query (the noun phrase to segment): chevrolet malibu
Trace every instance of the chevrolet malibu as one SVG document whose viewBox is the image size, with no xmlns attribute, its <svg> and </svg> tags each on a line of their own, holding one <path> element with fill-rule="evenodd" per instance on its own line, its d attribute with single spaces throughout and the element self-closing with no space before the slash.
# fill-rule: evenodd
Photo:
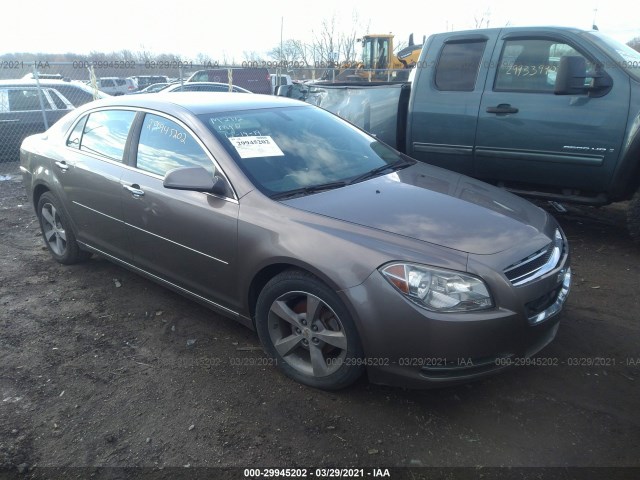
<svg viewBox="0 0 640 480">
<path fill-rule="evenodd" d="M 43 134 L 26 138 L 21 149 L 21 169 L 50 253 L 61 264 L 74 264 L 96 253 L 255 329 L 263 346 L 284 374 L 309 386 L 336 390 L 352 384 L 366 371 L 371 382 L 412 387 L 447 385 L 483 377 L 537 353 L 555 337 L 571 280 L 568 244 L 560 227 L 548 213 L 524 200 L 471 178 L 414 161 L 322 109 L 290 99 L 253 95 L 189 93 L 174 96 L 142 95 L 98 101 L 73 111 Z"/>
</svg>

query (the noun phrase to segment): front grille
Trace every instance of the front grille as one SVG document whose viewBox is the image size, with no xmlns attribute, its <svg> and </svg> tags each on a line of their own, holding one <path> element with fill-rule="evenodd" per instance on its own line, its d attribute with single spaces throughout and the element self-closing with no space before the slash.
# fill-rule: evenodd
<svg viewBox="0 0 640 480">
<path fill-rule="evenodd" d="M 522 285 L 530 282 L 540 277 L 555 268 L 562 258 L 566 250 L 564 237 L 559 230 L 556 230 L 554 240 L 548 245 L 516 263 L 504 269 L 504 274 L 514 286 Z"/>
</svg>

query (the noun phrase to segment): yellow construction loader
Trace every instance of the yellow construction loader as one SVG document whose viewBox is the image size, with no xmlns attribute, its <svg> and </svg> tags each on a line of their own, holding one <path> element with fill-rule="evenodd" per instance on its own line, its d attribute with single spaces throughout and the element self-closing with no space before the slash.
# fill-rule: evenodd
<svg viewBox="0 0 640 480">
<path fill-rule="evenodd" d="M 342 70 L 336 77 L 336 81 L 407 81 L 410 69 L 416 65 L 420 55 L 422 44 L 414 44 L 412 33 L 409 38 L 409 44 L 394 55 L 394 34 L 372 34 L 363 36 L 359 41 L 362 45 L 362 61 L 354 65 L 344 65 Z"/>
</svg>

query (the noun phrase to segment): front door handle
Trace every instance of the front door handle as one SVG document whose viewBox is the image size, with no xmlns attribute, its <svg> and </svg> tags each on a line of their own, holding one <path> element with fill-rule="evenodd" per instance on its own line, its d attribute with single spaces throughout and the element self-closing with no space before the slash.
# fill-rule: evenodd
<svg viewBox="0 0 640 480">
<path fill-rule="evenodd" d="M 55 164 L 57 166 L 64 172 L 65 172 L 68 170 L 69 166 L 66 162 L 67 161 L 56 161 Z"/>
<path fill-rule="evenodd" d="M 511 105 L 509 104 L 500 104 L 494 107 L 487 107 L 486 110 L 487 113 L 503 114 L 518 113 L 518 108 L 511 107 Z"/>
<path fill-rule="evenodd" d="M 144 191 L 140 189 L 139 185 L 135 184 L 131 185 L 124 185 L 123 183 L 123 188 L 129 191 L 134 197 L 138 197 L 143 196 L 145 192 Z"/>
</svg>

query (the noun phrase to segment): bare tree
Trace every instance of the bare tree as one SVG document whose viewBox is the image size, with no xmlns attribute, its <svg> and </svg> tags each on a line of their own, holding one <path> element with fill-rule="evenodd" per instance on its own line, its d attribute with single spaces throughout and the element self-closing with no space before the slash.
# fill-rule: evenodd
<svg viewBox="0 0 640 480">
<path fill-rule="evenodd" d="M 213 64 L 217 62 L 208 54 L 204 54 L 206 53 L 199 52 L 195 57 L 195 59 L 194 59 L 196 63 L 204 65 L 205 64 Z"/>
<path fill-rule="evenodd" d="M 481 14 L 476 13 L 474 16 L 475 28 L 478 29 L 485 28 L 489 28 L 491 16 L 491 11 L 489 7 Z"/>
<path fill-rule="evenodd" d="M 337 63 L 342 63 L 354 61 L 358 56 L 358 51 L 357 38 L 361 36 L 368 31 L 368 24 L 366 30 L 359 18 L 358 14 L 354 10 L 351 20 L 349 30 L 341 30 L 340 26 L 335 13 L 329 18 L 323 19 L 318 30 L 314 32 L 314 39 L 312 44 L 308 50 L 309 56 L 317 63 L 321 63 L 329 65 Z"/>
<path fill-rule="evenodd" d="M 338 41 L 336 29 L 336 16 L 335 12 L 330 19 L 323 19 L 321 23 L 320 28 L 317 34 L 314 31 L 314 61 L 327 64 L 331 64 L 337 60 L 334 55 L 337 51 L 338 45 Z"/>
<path fill-rule="evenodd" d="M 225 49 L 222 53 L 221 65 L 226 66 L 232 66 L 236 64 L 234 56 L 230 58 L 226 50 Z"/>
<path fill-rule="evenodd" d="M 144 44 L 140 44 L 140 49 L 137 53 L 137 58 L 138 62 L 144 63 L 145 62 L 149 62 L 154 60 L 154 54 L 146 48 Z"/>
<path fill-rule="evenodd" d="M 261 56 L 258 52 L 254 51 L 243 51 L 243 57 L 245 62 L 256 63 L 261 63 L 263 60 Z"/>
<path fill-rule="evenodd" d="M 301 66 L 307 64 L 308 50 L 308 46 L 300 40 L 288 39 L 268 52 L 268 57 L 275 61 L 294 66 L 299 65 Z"/>
<path fill-rule="evenodd" d="M 640 37 L 636 37 L 626 43 L 628 46 L 639 52 L 640 52 Z"/>
<path fill-rule="evenodd" d="M 341 33 L 338 40 L 340 60 L 343 62 L 352 62 L 356 60 L 357 54 L 357 40 L 363 33 L 359 31 L 362 27 L 358 14 L 355 10 L 352 14 L 351 29 L 350 31 Z"/>
</svg>

